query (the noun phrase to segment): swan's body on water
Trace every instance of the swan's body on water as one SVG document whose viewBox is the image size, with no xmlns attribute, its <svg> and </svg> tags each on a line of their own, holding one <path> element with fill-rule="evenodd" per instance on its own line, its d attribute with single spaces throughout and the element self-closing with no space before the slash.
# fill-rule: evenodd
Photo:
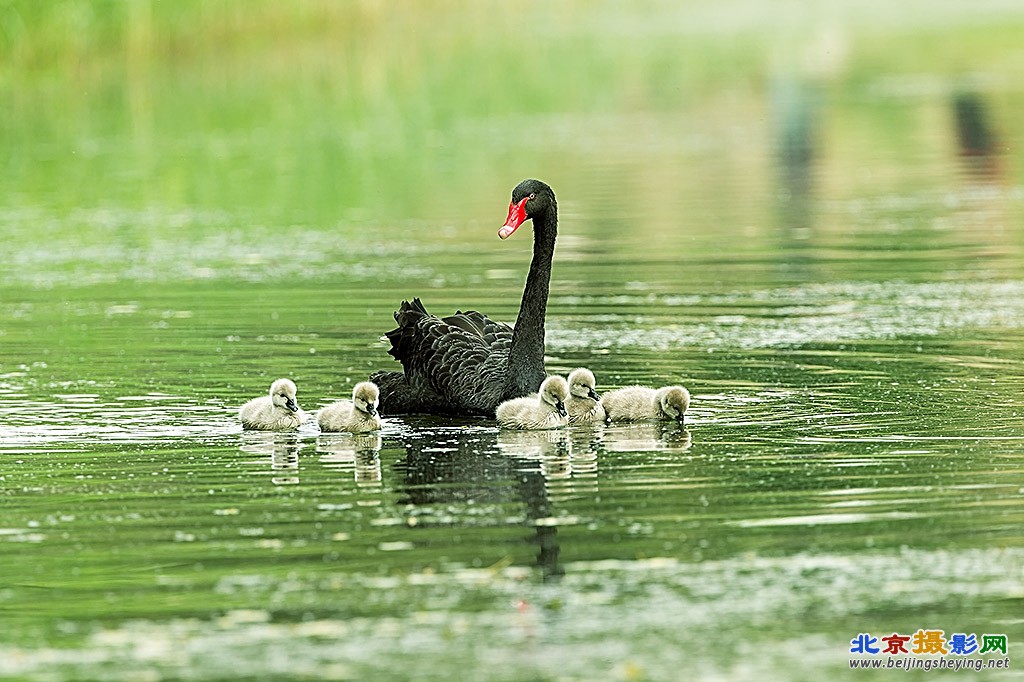
<svg viewBox="0 0 1024 682">
<path fill-rule="evenodd" d="M 253 399 L 242 405 L 239 411 L 239 418 L 244 429 L 270 431 L 282 431 L 296 429 L 308 417 L 299 407 L 296 400 L 297 390 L 295 384 L 289 379 L 282 378 L 275 381 L 270 388 L 269 395 Z"/>
</svg>

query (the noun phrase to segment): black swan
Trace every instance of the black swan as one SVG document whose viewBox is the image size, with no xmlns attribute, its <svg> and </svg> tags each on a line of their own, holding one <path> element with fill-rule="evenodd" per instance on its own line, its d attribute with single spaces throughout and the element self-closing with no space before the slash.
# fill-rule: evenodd
<svg viewBox="0 0 1024 682">
<path fill-rule="evenodd" d="M 455 315 L 439 318 L 427 312 L 418 298 L 403 302 L 394 316 L 399 326 L 386 334 L 392 346 L 388 353 L 402 364 L 404 372 L 376 372 L 369 378 L 380 387 L 380 410 L 384 414 L 494 415 L 495 408 L 503 401 L 536 393 L 546 374 L 544 366 L 545 316 L 557 227 L 557 205 L 553 190 L 540 180 L 527 179 L 513 189 L 507 220 L 497 233 L 502 240 L 508 238 L 528 219 L 534 223 L 533 255 L 515 328 L 495 321 L 476 311 L 457 311 Z"/>
</svg>

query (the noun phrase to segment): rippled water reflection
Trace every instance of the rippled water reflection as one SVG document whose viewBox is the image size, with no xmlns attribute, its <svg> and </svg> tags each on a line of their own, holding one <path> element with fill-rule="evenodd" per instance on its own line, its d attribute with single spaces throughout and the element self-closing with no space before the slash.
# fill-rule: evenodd
<svg viewBox="0 0 1024 682">
<path fill-rule="evenodd" d="M 59 394 L 54 402 L 22 401 L 5 415 L 32 424 L 3 427 L 8 497 L 8 524 L 0 533 L 20 574 L 32 573 L 2 591 L 7 613 L 51 613 L 59 635 L 81 643 L 69 649 L 5 645 L 3 673 L 36 676 L 85 669 L 121 677 L 181 674 L 200 667 L 209 677 L 280 674 L 362 679 L 430 657 L 433 669 L 423 679 L 459 676 L 466 660 L 474 660 L 476 680 L 558 676 L 568 654 L 578 669 L 666 679 L 681 665 L 697 675 L 755 675 L 740 659 L 783 668 L 798 659 L 804 670 L 830 670 L 843 656 L 835 641 L 867 620 L 910 629 L 926 612 L 934 619 L 991 623 L 1010 631 L 1022 573 L 1019 430 L 991 422 L 989 434 L 959 432 L 955 415 L 928 417 L 915 403 L 932 386 L 877 386 L 874 374 L 854 371 L 861 354 L 803 351 L 787 359 L 789 384 L 820 372 L 826 358 L 841 380 L 814 388 L 782 388 L 779 374 L 771 384 L 723 382 L 696 396 L 689 426 L 644 424 L 584 427 L 552 432 L 501 432 L 487 420 L 389 419 L 379 436 L 319 435 L 311 424 L 292 435 L 242 432 L 229 405 L 198 404 L 173 395 Z M 686 631 L 723 640 L 713 651 L 688 649 Z M 785 629 L 768 656 L 758 655 L 767 635 Z M 64 603 L 84 614 L 112 614 L 101 622 L 77 619 Z M 868 360 L 892 362 L 896 355 L 875 350 Z M 40 606 L 40 588 L 57 599 Z M 472 653 L 486 641 L 487 657 Z"/>
</svg>

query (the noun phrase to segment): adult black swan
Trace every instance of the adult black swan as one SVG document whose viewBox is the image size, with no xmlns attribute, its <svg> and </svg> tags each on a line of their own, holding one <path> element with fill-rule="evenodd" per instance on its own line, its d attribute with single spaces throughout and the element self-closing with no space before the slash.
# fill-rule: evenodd
<svg viewBox="0 0 1024 682">
<path fill-rule="evenodd" d="M 453 415 L 479 414 L 493 416 L 496 407 L 505 400 L 535 393 L 546 376 L 544 364 L 545 317 L 557 227 L 557 204 L 552 188 L 539 180 L 527 179 L 513 189 L 507 220 L 497 233 L 502 240 L 508 238 L 528 219 L 534 223 L 533 255 L 515 328 L 495 321 L 476 311 L 458 311 L 450 317 L 440 318 L 428 313 L 418 298 L 403 302 L 394 316 L 399 326 L 386 334 L 392 346 L 388 353 L 402 364 L 404 372 L 376 372 L 369 378 L 380 387 L 380 412 L 387 415 L 418 413 Z"/>
</svg>

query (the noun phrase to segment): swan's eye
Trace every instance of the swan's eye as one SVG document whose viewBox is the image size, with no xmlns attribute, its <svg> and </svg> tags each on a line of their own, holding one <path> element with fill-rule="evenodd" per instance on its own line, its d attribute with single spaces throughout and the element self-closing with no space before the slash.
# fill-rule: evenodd
<svg viewBox="0 0 1024 682">
<path fill-rule="evenodd" d="M 535 193 L 531 193 L 529 196 L 529 199 L 533 200 L 536 196 L 536 194 Z"/>
</svg>

